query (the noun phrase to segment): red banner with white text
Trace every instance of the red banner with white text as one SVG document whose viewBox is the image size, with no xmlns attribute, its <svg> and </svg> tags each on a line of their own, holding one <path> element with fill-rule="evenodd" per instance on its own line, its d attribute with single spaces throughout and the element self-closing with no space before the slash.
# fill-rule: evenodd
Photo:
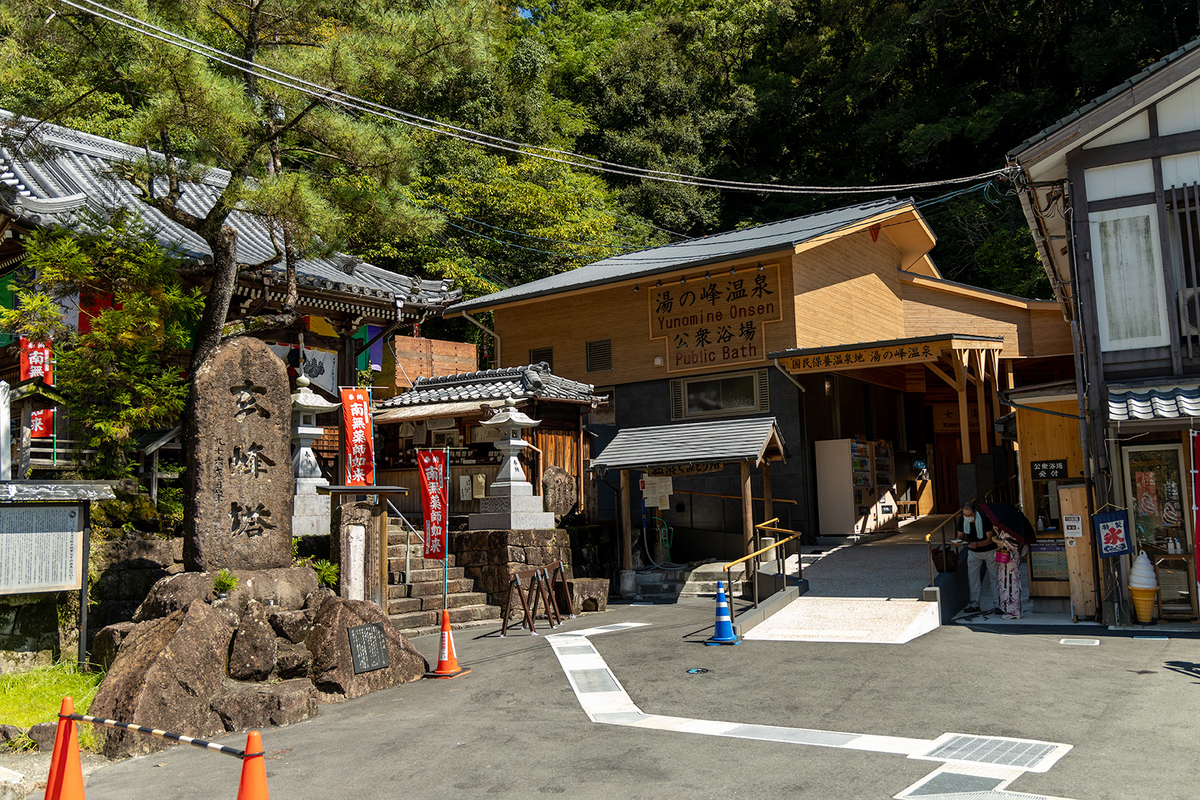
<svg viewBox="0 0 1200 800">
<path fill-rule="evenodd" d="M 22 381 L 32 378 L 41 377 L 46 385 L 54 385 L 53 364 L 53 350 L 51 342 L 37 343 L 21 336 L 20 343 L 20 377 Z M 32 412 L 30 424 L 32 438 L 51 438 L 54 434 L 54 409 L 46 409 Z"/>
<path fill-rule="evenodd" d="M 365 389 L 342 389 L 341 394 L 343 413 L 344 434 L 343 438 L 344 486 L 371 486 L 375 483 L 373 461 L 373 433 L 370 410 L 370 397 Z"/>
<path fill-rule="evenodd" d="M 418 451 L 418 458 L 425 536 L 424 559 L 443 560 L 446 556 L 446 544 L 448 525 L 448 491 L 446 450 Z"/>
</svg>

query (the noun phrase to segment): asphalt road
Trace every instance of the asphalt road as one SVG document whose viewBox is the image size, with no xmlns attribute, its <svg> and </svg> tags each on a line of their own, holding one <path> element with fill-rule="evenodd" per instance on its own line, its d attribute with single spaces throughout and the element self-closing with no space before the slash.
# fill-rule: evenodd
<svg viewBox="0 0 1200 800">
<path fill-rule="evenodd" d="M 1100 634 L 1100 646 L 1063 646 L 1062 636 L 1096 637 L 1095 630 L 993 632 L 946 626 L 905 645 L 749 642 L 737 647 L 702 647 L 714 615 L 711 602 L 686 600 L 674 606 L 619 606 L 569 622 L 560 631 L 623 622 L 649 622 L 650 626 L 596 636 L 592 642 L 644 712 L 716 720 L 931 739 L 950 732 L 1035 739 L 1074 745 L 1047 773 L 1022 775 L 1009 790 L 1084 800 L 1193 797 L 1198 741 L 1195 719 L 1200 680 L 1200 640 L 1179 638 L 1161 641 Z M 455 638 L 460 662 L 474 673 L 451 681 L 421 681 L 338 705 L 322 706 L 318 719 L 263 733 L 272 798 L 524 798 L 558 794 L 574 798 L 891 798 L 938 766 L 898 755 L 713 737 L 590 723 L 551 650 L 541 637 L 462 632 Z M 105 766 L 88 777 L 88 800 L 235 797 L 240 765 L 235 759 L 178 746 L 167 752 Z M 436 656 L 437 637 L 413 641 L 431 660 Z M 234 733 L 219 740 L 241 746 L 245 736 Z M 709 672 L 690 675 L 692 666 Z"/>
</svg>

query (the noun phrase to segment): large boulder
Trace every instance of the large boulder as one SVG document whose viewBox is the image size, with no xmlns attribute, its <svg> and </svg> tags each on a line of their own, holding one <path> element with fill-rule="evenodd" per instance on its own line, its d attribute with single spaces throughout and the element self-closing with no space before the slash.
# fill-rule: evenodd
<svg viewBox="0 0 1200 800">
<path fill-rule="evenodd" d="M 318 712 L 318 694 L 310 680 L 298 679 L 272 684 L 260 684 L 249 686 L 235 686 L 212 700 L 212 707 L 219 716 L 227 731 L 246 731 L 272 725 L 276 726 L 291 724 L 316 716 Z"/>
<path fill-rule="evenodd" d="M 192 382 L 191 406 L 193 415 L 187 432 L 198 468 L 186 470 L 188 524 L 183 557 L 188 571 L 255 570 L 287 567 L 292 561 L 291 523 L 294 497 L 294 474 L 291 463 L 291 398 L 286 366 L 263 341 L 249 337 L 237 337 L 218 345 L 199 367 Z"/>
<path fill-rule="evenodd" d="M 99 666 L 102 671 L 107 671 L 114 660 L 124 639 L 135 627 L 135 622 L 120 622 L 104 627 L 94 635 L 89 659 L 92 664 Z"/>
<path fill-rule="evenodd" d="M 251 601 L 258 601 L 266 605 L 272 604 L 279 611 L 304 609 L 308 596 L 319 589 L 315 571 L 309 567 L 290 567 L 281 569 L 233 571 L 239 580 L 239 585 L 223 602 L 225 608 L 232 611 L 231 622 L 239 618 Z M 154 585 L 134 616 L 134 621 L 139 622 L 163 617 L 189 606 L 196 600 L 212 599 L 215 573 L 186 572 L 164 578 Z"/>
<path fill-rule="evenodd" d="M 313 682 L 321 693 L 323 702 L 337 702 L 419 679 L 429 668 L 425 659 L 394 627 L 379 607 L 371 603 L 330 596 L 320 605 L 307 640 L 307 647 L 313 658 L 311 673 Z M 376 622 L 383 623 L 390 664 L 387 668 L 359 674 L 354 673 L 347 630 L 351 627 Z"/>
<path fill-rule="evenodd" d="M 220 718 L 210 707 L 210 699 L 223 689 L 226 672 L 226 660 L 233 629 L 218 612 L 202 600 L 197 600 L 167 616 L 138 624 L 125 638 L 90 707 L 91 714 L 197 737 L 210 736 L 225 730 Z M 154 752 L 165 746 L 163 740 L 131 732 L 103 729 L 102 753 L 111 758 Z"/>
<path fill-rule="evenodd" d="M 261 681 L 269 677 L 275 667 L 276 651 L 276 635 L 270 623 L 264 606 L 255 599 L 248 603 L 246 610 L 241 616 L 233 636 L 232 643 L 229 653 L 229 676 L 235 680 L 246 681 Z"/>
</svg>

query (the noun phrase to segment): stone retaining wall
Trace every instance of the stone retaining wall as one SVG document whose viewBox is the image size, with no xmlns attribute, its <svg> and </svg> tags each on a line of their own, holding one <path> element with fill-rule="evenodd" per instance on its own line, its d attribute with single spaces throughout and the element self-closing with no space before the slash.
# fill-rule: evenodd
<svg viewBox="0 0 1200 800">
<path fill-rule="evenodd" d="M 449 546 L 456 557 L 456 565 L 464 568 L 466 577 L 475 580 L 475 591 L 487 592 L 489 605 L 503 605 L 507 597 L 509 581 L 513 573 L 559 561 L 564 561 L 568 578 L 572 577 L 571 568 L 571 549 L 569 533 L 562 530 L 480 530 L 451 532 Z"/>
</svg>

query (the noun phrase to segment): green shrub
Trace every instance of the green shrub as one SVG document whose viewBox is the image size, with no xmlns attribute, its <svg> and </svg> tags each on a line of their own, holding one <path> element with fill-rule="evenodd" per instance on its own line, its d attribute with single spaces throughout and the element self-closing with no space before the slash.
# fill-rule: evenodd
<svg viewBox="0 0 1200 800">
<path fill-rule="evenodd" d="M 231 592 L 237 589 L 240 582 L 237 576 L 227 569 L 222 569 L 215 575 L 213 584 L 214 589 L 218 594 Z"/>
<path fill-rule="evenodd" d="M 312 567 L 316 571 L 319 584 L 331 588 L 335 587 L 338 583 L 340 572 L 340 566 L 325 559 L 318 559 L 312 562 Z"/>
</svg>

